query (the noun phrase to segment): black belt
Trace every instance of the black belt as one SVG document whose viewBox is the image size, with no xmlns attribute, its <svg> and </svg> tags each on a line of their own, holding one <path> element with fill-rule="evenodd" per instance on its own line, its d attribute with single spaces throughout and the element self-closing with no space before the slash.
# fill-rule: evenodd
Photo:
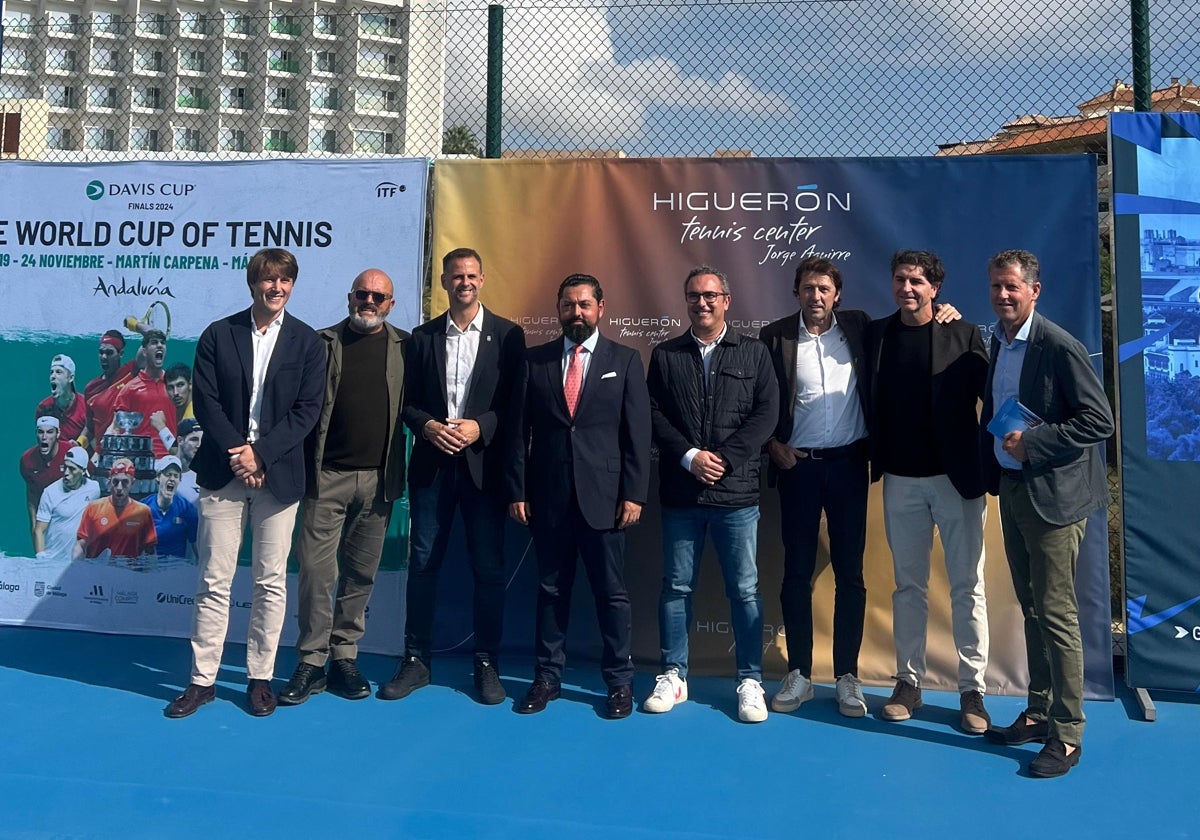
<svg viewBox="0 0 1200 840">
<path fill-rule="evenodd" d="M 1024 475 L 1022 470 L 1017 470 L 1001 467 L 1001 474 L 1011 480 L 1018 482 L 1024 482 Z"/>
<path fill-rule="evenodd" d="M 830 448 L 795 448 L 797 458 L 809 458 L 813 460 L 832 460 L 858 456 L 864 449 L 864 441 L 857 441 L 848 445 Z"/>
</svg>

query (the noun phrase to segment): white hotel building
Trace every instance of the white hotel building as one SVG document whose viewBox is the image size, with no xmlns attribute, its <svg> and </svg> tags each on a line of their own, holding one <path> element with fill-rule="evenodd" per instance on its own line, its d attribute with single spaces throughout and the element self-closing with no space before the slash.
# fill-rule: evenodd
<svg viewBox="0 0 1200 840">
<path fill-rule="evenodd" d="M 134 158 L 236 158 L 239 154 L 323 156 L 389 154 L 432 157 L 440 153 L 443 127 L 445 12 L 444 0 L 409 8 L 402 1 L 247 0 L 2 0 L 4 32 L 0 86 L 0 111 L 7 112 L 4 157 L 17 156 L 12 113 L 20 116 L 20 157 L 53 160 Z"/>
</svg>

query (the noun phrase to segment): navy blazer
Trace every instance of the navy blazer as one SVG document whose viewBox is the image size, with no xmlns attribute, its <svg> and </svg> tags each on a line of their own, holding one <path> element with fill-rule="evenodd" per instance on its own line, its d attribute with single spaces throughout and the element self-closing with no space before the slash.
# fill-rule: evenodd
<svg viewBox="0 0 1200 840">
<path fill-rule="evenodd" d="M 1102 386 L 1084 346 L 1063 329 L 1034 311 L 1019 381 L 1019 401 L 1040 417 L 1045 423 L 1021 435 L 1029 459 L 1021 468 L 1036 512 L 1050 524 L 1063 526 L 1076 522 L 1108 504 L 1109 492 L 1099 445 L 1115 432 L 1113 417 Z M 994 437 L 985 427 L 994 414 L 992 383 L 999 350 L 999 341 L 993 335 L 980 430 L 981 446 L 988 492 L 998 494 L 1000 467 L 994 455 Z"/>
<path fill-rule="evenodd" d="M 976 325 L 961 320 L 945 324 L 932 323 L 931 372 L 932 430 L 912 430 L 914 434 L 929 434 L 935 437 L 944 470 L 957 492 L 966 499 L 979 498 L 985 491 L 978 442 L 979 430 L 978 407 L 987 377 L 988 360 L 979 329 Z M 879 436 L 878 374 L 887 345 L 888 326 L 899 321 L 899 312 L 870 323 L 867 333 L 868 358 L 870 363 L 870 411 L 866 417 L 871 439 L 871 481 L 878 480 L 882 474 L 877 451 Z"/>
<path fill-rule="evenodd" d="M 563 337 L 527 350 L 524 374 L 518 387 L 506 475 L 508 498 L 529 503 L 531 527 L 537 528 L 540 523 L 560 522 L 567 514 L 573 495 L 587 524 L 598 531 L 616 527 L 618 502 L 629 501 L 645 504 L 648 495 L 651 439 L 650 405 L 642 360 L 638 351 L 600 336 L 590 362 L 574 419 L 568 413 L 563 388 Z"/>
<path fill-rule="evenodd" d="M 313 329 L 295 317 L 286 314 L 264 380 L 258 438 L 253 447 L 265 473 L 265 485 L 280 502 L 288 505 L 302 498 L 305 488 L 304 440 L 317 421 L 323 402 L 326 376 L 325 349 Z M 212 490 L 220 489 L 234 479 L 227 450 L 246 444 L 253 377 L 252 317 L 250 308 L 213 322 L 204 330 L 197 345 L 193 373 L 193 409 L 203 431 L 202 443 L 192 463 L 200 487 Z"/>
<path fill-rule="evenodd" d="M 511 399 L 521 373 L 525 352 L 525 341 L 523 329 L 510 321 L 494 314 L 484 307 L 479 347 L 468 390 L 461 412 L 463 419 L 474 419 L 480 426 L 480 438 L 463 452 L 473 482 L 478 489 L 502 495 L 504 441 L 509 419 Z M 449 316 L 447 312 L 415 328 L 406 350 L 406 382 L 402 418 L 413 434 L 414 440 L 408 474 L 410 487 L 429 487 L 439 470 L 451 464 L 454 458 L 439 450 L 423 436 L 423 427 L 431 420 L 442 422 L 448 419 L 446 393 L 446 327 Z"/>
</svg>

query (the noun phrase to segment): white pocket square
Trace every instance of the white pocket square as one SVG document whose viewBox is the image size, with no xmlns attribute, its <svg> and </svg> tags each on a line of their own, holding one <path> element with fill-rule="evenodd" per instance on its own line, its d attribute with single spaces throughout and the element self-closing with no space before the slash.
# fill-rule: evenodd
<svg viewBox="0 0 1200 840">
<path fill-rule="evenodd" d="M 601 377 L 602 381 L 604 379 L 613 378 L 617 376 L 616 371 L 611 371 L 602 375 Z"/>
</svg>

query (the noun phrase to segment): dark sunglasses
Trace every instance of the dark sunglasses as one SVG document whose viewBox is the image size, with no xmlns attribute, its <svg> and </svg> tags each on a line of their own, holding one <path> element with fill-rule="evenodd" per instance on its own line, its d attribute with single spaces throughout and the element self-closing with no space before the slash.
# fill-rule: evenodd
<svg viewBox="0 0 1200 840">
<path fill-rule="evenodd" d="M 376 305 L 380 305 L 393 297 L 389 294 L 359 289 L 353 292 L 356 299 L 360 302 L 364 302 L 369 301 Z"/>
</svg>

